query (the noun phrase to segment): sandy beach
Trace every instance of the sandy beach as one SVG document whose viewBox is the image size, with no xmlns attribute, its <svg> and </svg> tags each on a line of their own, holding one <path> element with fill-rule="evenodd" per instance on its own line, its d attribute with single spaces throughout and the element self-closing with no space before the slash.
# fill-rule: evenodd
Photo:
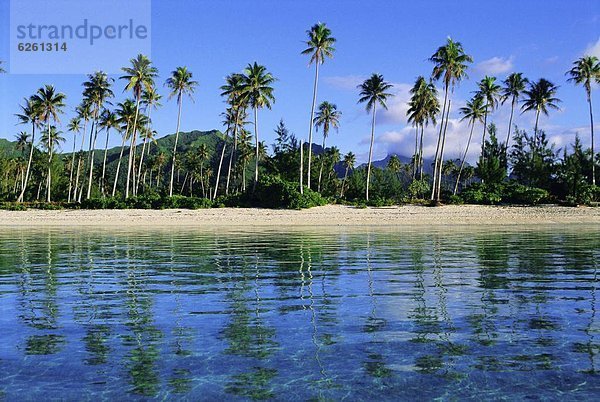
<svg viewBox="0 0 600 402">
<path fill-rule="evenodd" d="M 472 205 L 436 207 L 412 206 L 373 208 L 358 208 L 347 206 L 329 205 L 305 210 L 284 210 L 229 208 L 190 210 L 69 210 L 48 211 L 42 210 L 12 211 L 0 211 L 0 226 L 9 227 L 49 227 L 56 226 L 73 227 L 98 226 L 131 227 L 135 226 L 160 227 L 178 226 L 185 227 L 210 227 L 221 226 L 232 227 L 327 226 L 388 226 L 413 225 L 522 225 L 572 224 L 591 225 L 600 224 L 600 208 L 545 206 L 530 207 L 508 206 L 486 206 Z"/>
</svg>

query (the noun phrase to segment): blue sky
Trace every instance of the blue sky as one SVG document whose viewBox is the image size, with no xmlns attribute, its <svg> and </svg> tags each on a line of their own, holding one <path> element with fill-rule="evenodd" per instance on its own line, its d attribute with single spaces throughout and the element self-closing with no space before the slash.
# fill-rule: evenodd
<svg viewBox="0 0 600 402">
<path fill-rule="evenodd" d="M 566 82 L 565 73 L 573 61 L 588 51 L 600 57 L 600 4 L 597 0 L 565 1 L 506 1 L 500 2 L 464 1 L 281 1 L 180 1 L 152 0 L 152 59 L 160 73 L 159 90 L 167 96 L 167 89 L 162 85 L 171 70 L 180 65 L 188 66 L 200 84 L 193 103 L 184 103 L 182 130 L 222 128 L 220 114 L 225 107 L 218 90 L 227 74 L 240 71 L 250 62 L 256 61 L 267 66 L 278 80 L 275 86 L 276 102 L 271 110 L 262 110 L 259 115 L 261 140 L 273 143 L 273 130 L 280 118 L 300 138 L 307 136 L 310 104 L 312 93 L 313 67 L 308 67 L 308 58 L 300 54 L 309 27 L 319 20 L 328 24 L 338 41 L 334 58 L 322 65 L 318 99 L 336 103 L 343 114 L 339 132 L 331 134 L 328 143 L 339 147 L 343 153 L 352 150 L 364 161 L 368 152 L 369 118 L 361 105 L 357 105 L 357 84 L 374 72 L 380 73 L 395 86 L 389 111 L 381 114 L 376 130 L 375 158 L 382 158 L 388 153 L 411 154 L 414 138 L 404 116 L 408 90 L 418 75 L 430 76 L 432 65 L 427 59 L 450 36 L 461 43 L 475 61 L 469 70 L 470 79 L 461 83 L 455 94 L 454 111 L 472 95 L 477 81 L 489 73 L 503 79 L 513 71 L 523 72 L 529 79 L 547 78 L 560 86 L 558 95 L 563 101 L 562 110 L 542 119 L 541 125 L 560 148 L 572 142 L 577 131 L 588 144 L 589 122 L 583 89 Z M 14 117 L 18 104 L 43 84 L 51 83 L 67 95 L 68 106 L 62 120 L 63 126 L 73 114 L 73 108 L 81 101 L 81 85 L 85 75 L 29 75 L 7 74 L 0 77 L 0 137 L 11 139 L 22 129 Z M 176 104 L 165 97 L 163 107 L 153 114 L 154 126 L 161 136 L 175 132 Z M 454 156 L 465 145 L 468 133 L 466 124 L 458 121 L 459 114 L 451 113 L 449 156 Z M 0 0 L 0 28 L 3 38 L 8 38 L 9 0 Z M 490 119 L 496 123 L 503 139 L 510 109 L 505 104 Z M 9 60 L 9 44 L 7 39 L 0 42 L 0 60 Z M 526 114 L 518 117 L 516 122 L 525 129 L 532 126 L 533 117 Z M 433 152 L 434 135 L 432 130 L 427 133 L 426 154 Z M 118 102 L 124 98 L 122 81 L 117 80 L 114 87 Z M 71 149 L 71 135 L 65 135 L 69 140 L 62 149 Z M 117 145 L 121 140 L 114 135 L 110 145 Z M 322 141 L 317 132 L 315 142 Z"/>
</svg>

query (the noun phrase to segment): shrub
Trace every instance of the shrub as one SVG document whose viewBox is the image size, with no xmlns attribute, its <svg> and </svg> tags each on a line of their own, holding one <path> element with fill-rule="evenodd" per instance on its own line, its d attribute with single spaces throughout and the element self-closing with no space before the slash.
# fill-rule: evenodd
<svg viewBox="0 0 600 402">
<path fill-rule="evenodd" d="M 409 184 L 408 189 L 408 193 L 412 199 L 419 198 L 430 192 L 430 186 L 428 180 L 422 179 L 424 180 L 414 180 Z"/>
<path fill-rule="evenodd" d="M 380 197 L 375 197 L 366 202 L 367 207 L 368 206 L 375 207 L 379 207 L 392 206 L 397 204 L 393 199 Z"/>
<path fill-rule="evenodd" d="M 127 207 L 124 201 L 118 198 L 114 197 L 106 197 L 104 198 L 93 198 L 86 200 L 82 201 L 80 205 L 82 209 L 123 209 Z"/>
<path fill-rule="evenodd" d="M 304 186 L 303 193 L 301 194 L 296 183 L 286 181 L 276 176 L 263 176 L 257 184 L 255 191 L 247 197 L 253 206 L 272 208 L 279 208 L 298 209 L 315 207 L 327 204 L 327 200 L 320 195 Z"/>
<path fill-rule="evenodd" d="M 1 203 L 0 204 L 0 209 L 4 210 L 15 211 L 23 211 L 27 210 L 27 206 L 26 205 L 22 203 L 12 202 L 3 202 Z"/>
<path fill-rule="evenodd" d="M 535 205 L 545 201 L 548 199 L 549 195 L 548 191 L 540 188 L 533 187 L 529 187 L 513 182 L 504 185 L 503 197 L 503 201 L 512 203 L 521 204 Z"/>
<path fill-rule="evenodd" d="M 463 198 L 462 198 L 458 195 L 450 195 L 447 200 L 447 203 L 451 205 L 459 205 L 464 204 Z"/>
<path fill-rule="evenodd" d="M 461 196 L 465 203 L 474 204 L 484 204 L 488 205 L 491 204 L 498 204 L 502 199 L 501 189 L 496 186 L 487 186 L 483 184 L 479 183 L 475 183 L 468 187 L 462 191 Z"/>
</svg>

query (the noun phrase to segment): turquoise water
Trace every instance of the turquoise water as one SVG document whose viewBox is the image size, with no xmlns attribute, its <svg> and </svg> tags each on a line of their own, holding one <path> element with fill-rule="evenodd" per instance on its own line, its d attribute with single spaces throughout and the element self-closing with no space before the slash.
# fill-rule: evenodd
<svg viewBox="0 0 600 402">
<path fill-rule="evenodd" d="M 494 228 L 472 229 L 424 228 L 305 231 L 233 231 L 139 230 L 3 230 L 0 235 L 0 400 L 154 399 L 204 400 L 231 399 L 321 400 L 476 399 L 528 399 L 597 400 L 600 395 L 600 322 L 597 275 L 600 256 L 600 229 L 558 226 L 528 230 Z"/>
</svg>

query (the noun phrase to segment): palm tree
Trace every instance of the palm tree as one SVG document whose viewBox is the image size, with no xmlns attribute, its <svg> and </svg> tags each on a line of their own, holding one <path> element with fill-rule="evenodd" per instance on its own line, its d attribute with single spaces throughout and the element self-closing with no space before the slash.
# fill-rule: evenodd
<svg viewBox="0 0 600 402">
<path fill-rule="evenodd" d="M 538 132 L 538 127 L 540 112 L 548 116 L 548 108 L 554 109 L 558 110 L 559 99 L 555 97 L 558 87 L 549 81 L 543 78 L 538 81 L 529 83 L 529 88 L 524 91 L 525 97 L 522 107 L 522 113 L 528 111 L 535 110 L 536 116 L 534 130 L 534 143 L 537 144 Z M 535 151 L 532 155 L 532 159 L 535 160 Z"/>
<path fill-rule="evenodd" d="M 592 185 L 595 185 L 595 173 L 596 157 L 594 149 L 594 129 L 591 92 L 593 83 L 600 83 L 600 63 L 597 57 L 593 56 L 584 56 L 574 62 L 572 69 L 567 72 L 570 77 L 567 81 L 583 85 L 585 90 L 589 108 L 590 119 L 591 141 L 592 165 Z"/>
<path fill-rule="evenodd" d="M 461 43 L 448 38 L 446 44 L 438 48 L 436 52 L 430 57 L 430 61 L 434 63 L 434 67 L 432 73 L 432 79 L 437 80 L 442 79 L 444 84 L 444 99 L 436 152 L 434 168 L 434 178 L 431 199 L 439 202 L 441 190 L 441 181 L 443 157 L 448 119 L 450 110 L 449 89 L 453 92 L 456 84 L 466 77 L 467 63 L 473 62 L 472 57 L 466 54 Z"/>
<path fill-rule="evenodd" d="M 208 146 L 205 144 L 201 144 L 198 148 L 197 155 L 199 160 L 200 172 L 200 178 L 203 195 L 206 199 L 206 189 L 204 181 L 204 172 L 203 174 L 204 164 L 207 159 L 208 161 L 209 155 Z"/>
<path fill-rule="evenodd" d="M 307 181 L 307 185 L 310 189 L 311 183 L 311 169 L 312 147 L 312 130 L 314 122 L 314 112 L 316 104 L 319 72 L 319 66 L 324 63 L 326 58 L 332 58 L 335 50 L 334 46 L 336 39 L 331 36 L 331 30 L 323 23 L 317 23 L 310 28 L 307 32 L 309 38 L 306 42 L 307 48 L 301 53 L 305 55 L 310 55 L 309 65 L 315 63 L 315 74 L 313 90 L 313 96 L 309 123 L 309 135 L 308 139 L 309 143 L 308 156 Z"/>
<path fill-rule="evenodd" d="M 340 197 L 341 199 L 343 196 L 344 189 L 348 174 L 349 169 L 353 169 L 356 160 L 355 156 L 352 152 L 348 152 L 344 157 L 345 174 L 344 177 L 341 188 Z"/>
<path fill-rule="evenodd" d="M 505 160 L 508 151 L 514 111 L 515 107 L 518 103 L 523 92 L 528 82 L 527 78 L 523 78 L 522 73 L 511 73 L 503 82 L 504 86 L 501 93 L 502 105 L 509 99 L 511 99 L 511 110 L 508 127 L 507 137 L 505 145 Z"/>
<path fill-rule="evenodd" d="M 460 179 L 468 152 L 472 137 L 475 124 L 478 121 L 483 123 L 485 119 L 486 108 L 484 104 L 484 99 L 480 94 L 476 94 L 471 100 L 467 102 L 466 106 L 461 108 L 460 112 L 463 116 L 460 121 L 467 119 L 469 120 L 470 132 L 467 143 L 458 172 L 453 194 L 456 195 Z"/>
<path fill-rule="evenodd" d="M 155 67 L 151 66 L 151 61 L 145 56 L 140 54 L 135 58 L 130 60 L 131 66 L 122 68 L 125 74 L 119 78 L 127 81 L 125 90 L 132 90 L 136 102 L 135 111 L 130 138 L 130 142 L 128 166 L 128 170 L 125 191 L 125 198 L 129 197 L 129 185 L 131 176 L 135 176 L 135 163 L 134 159 L 135 155 L 136 133 L 139 113 L 139 109 L 142 96 L 144 90 L 149 91 L 154 87 L 154 78 L 158 75 L 158 71 Z M 133 181 L 135 184 L 135 177 L 133 177 Z"/>
<path fill-rule="evenodd" d="M 255 63 L 249 64 L 244 71 L 244 79 L 242 92 L 244 99 L 254 111 L 254 123 L 255 149 L 255 174 L 253 192 L 259 179 L 259 147 L 258 118 L 258 109 L 265 107 L 270 109 L 275 100 L 273 93 L 274 89 L 271 85 L 276 81 L 272 74 L 268 72 L 265 66 Z"/>
<path fill-rule="evenodd" d="M 143 136 L 144 138 L 140 158 L 138 170 L 137 177 L 140 178 L 142 174 L 144 154 L 148 145 L 148 152 L 151 144 L 147 142 L 153 140 L 153 133 L 152 126 L 151 111 L 161 106 L 160 99 L 161 101 L 162 97 L 156 90 L 154 86 L 148 90 L 144 90 L 142 96 L 142 102 L 144 106 L 148 123 L 148 128 L 144 131 Z M 139 178 L 138 180 L 138 188 L 139 186 Z M 144 172 L 146 172 L 145 168 Z M 137 188 L 136 191 L 137 194 Z"/>
<path fill-rule="evenodd" d="M 500 93 L 501 87 L 496 84 L 496 77 L 485 76 L 478 84 L 478 90 L 477 94 L 485 100 L 485 107 L 483 131 L 482 140 L 482 158 L 485 159 L 484 150 L 485 138 L 487 130 L 487 115 L 497 107 L 498 99 Z"/>
<path fill-rule="evenodd" d="M 20 194 L 17 199 L 17 202 L 23 202 L 25 193 L 30 175 L 35 139 L 35 128 L 40 124 L 40 106 L 32 95 L 29 99 L 25 99 L 25 105 L 20 106 L 21 112 L 16 115 L 21 124 L 32 124 L 32 131 L 30 147 L 30 152 L 23 186 Z"/>
<path fill-rule="evenodd" d="M 392 89 L 393 85 L 385 81 L 383 76 L 379 74 L 372 74 L 372 76 L 359 85 L 357 89 L 360 89 L 360 97 L 357 103 L 366 103 L 366 108 L 367 112 L 372 111 L 371 137 L 367 170 L 366 187 L 366 200 L 369 201 L 369 185 L 371 169 L 372 154 L 374 142 L 374 135 L 377 103 L 387 110 L 386 100 L 393 95 L 385 91 Z"/>
<path fill-rule="evenodd" d="M 88 76 L 89 80 L 84 83 L 84 98 L 93 108 L 93 128 L 90 134 L 89 153 L 88 157 L 90 162 L 89 163 L 88 185 L 86 199 L 90 199 L 91 195 L 91 190 L 93 179 L 94 156 L 98 131 L 98 122 L 102 110 L 106 101 L 114 95 L 110 88 L 114 80 L 108 77 L 106 73 L 100 71 Z"/>
<path fill-rule="evenodd" d="M 342 113 L 337 110 L 337 105 L 324 101 L 319 105 L 318 110 L 313 122 L 317 131 L 319 127 L 323 127 L 323 143 L 322 148 L 324 153 L 326 149 L 326 141 L 331 127 L 337 131 L 339 128 L 339 123 Z M 324 161 L 322 158 L 319 174 L 318 187 L 318 191 L 321 192 L 321 184 Z"/>
<path fill-rule="evenodd" d="M 74 168 L 75 170 L 75 163 L 77 135 L 80 133 L 82 128 L 81 123 L 81 118 L 77 116 L 71 119 L 67 127 L 68 131 L 73 132 L 73 147 L 71 165 L 70 170 L 69 181 L 68 198 L 68 202 L 71 202 Z"/>
<path fill-rule="evenodd" d="M 169 99 L 175 96 L 177 97 L 178 110 L 176 132 L 172 158 L 172 161 L 169 190 L 169 196 L 172 196 L 173 192 L 173 187 L 175 167 L 177 146 L 179 133 L 183 96 L 188 95 L 193 100 L 192 95 L 199 82 L 192 80 L 193 75 L 192 72 L 188 71 L 187 67 L 178 67 L 171 73 L 171 77 L 167 78 L 166 85 L 172 90 L 169 95 Z"/>
<path fill-rule="evenodd" d="M 47 142 L 48 154 L 47 187 L 47 202 L 51 202 L 51 168 L 53 152 L 53 137 L 51 134 L 51 122 L 59 122 L 59 116 L 63 111 L 65 104 L 66 95 L 62 93 L 57 92 L 54 86 L 50 85 L 45 85 L 44 87 L 39 89 L 35 95 L 33 95 L 33 102 L 39 106 L 39 118 L 46 126 L 47 133 L 45 137 Z"/>
<path fill-rule="evenodd" d="M 82 169 L 83 161 L 83 155 L 85 144 L 86 134 L 85 136 L 88 121 L 91 119 L 92 115 L 91 109 L 91 105 L 84 99 L 82 103 L 76 108 L 77 116 L 82 119 L 83 119 L 82 140 L 78 157 L 77 167 L 75 179 L 75 185 L 73 188 L 73 200 L 81 202 L 83 190 L 83 179 L 81 189 L 79 187 L 79 181 L 80 173 Z"/>
<path fill-rule="evenodd" d="M 25 171 L 24 173 L 25 167 L 23 164 L 25 152 L 29 144 L 29 139 L 30 135 L 24 131 L 19 132 L 15 137 L 16 141 L 15 149 L 21 151 L 22 155 L 19 159 L 19 167 L 17 171 L 17 182 L 20 175 L 21 187 L 21 192 L 24 185 Z"/>
<path fill-rule="evenodd" d="M 409 107 L 407 111 L 408 122 L 412 123 L 415 128 L 415 156 L 413 160 L 413 179 L 415 179 L 417 170 L 420 170 L 420 178 L 422 181 L 423 171 L 423 147 L 424 127 L 431 123 L 436 124 L 436 116 L 439 112 L 439 102 L 437 98 L 437 90 L 432 82 L 427 82 L 424 77 L 419 76 L 410 92 L 412 95 L 408 105 Z M 417 137 L 420 128 L 420 141 Z"/>
<path fill-rule="evenodd" d="M 106 109 L 102 113 L 99 124 L 106 132 L 106 139 L 103 160 L 102 172 L 101 181 L 101 191 L 103 196 L 105 196 L 106 190 L 106 166 L 108 147 L 109 140 L 110 130 L 113 129 L 119 130 L 119 122 L 116 114 Z"/>
<path fill-rule="evenodd" d="M 392 155 L 388 161 L 387 168 L 388 169 L 396 175 L 398 179 L 400 179 L 398 175 L 401 170 L 402 166 L 401 162 L 397 155 Z"/>
<path fill-rule="evenodd" d="M 136 116 L 136 108 L 135 101 L 127 98 L 125 101 L 117 105 L 116 114 L 118 117 L 118 121 L 121 125 L 122 139 L 121 149 L 117 165 L 111 196 L 114 197 L 116 193 L 116 189 L 118 181 L 122 159 L 125 147 L 125 144 L 131 135 L 131 129 L 133 126 L 133 122 Z"/>
<path fill-rule="evenodd" d="M 227 97 L 227 101 L 235 116 L 233 128 L 233 150 L 230 154 L 226 186 L 226 194 L 229 194 L 229 188 L 230 178 L 234 156 L 237 151 L 237 144 L 238 130 L 246 124 L 246 111 L 247 105 L 245 97 L 243 96 L 244 80 L 244 75 L 235 73 L 226 77 L 226 84 L 220 87 L 222 91 L 221 96 Z"/>
<path fill-rule="evenodd" d="M 236 112 L 232 108 L 228 108 L 222 115 L 224 119 L 223 123 L 226 127 L 223 140 L 223 145 L 221 150 L 221 154 L 217 171 L 214 193 L 212 197 L 214 199 L 216 199 L 220 180 L 220 176 L 225 153 L 227 144 L 227 139 L 230 133 L 233 128 L 237 124 L 236 119 Z"/>
</svg>

